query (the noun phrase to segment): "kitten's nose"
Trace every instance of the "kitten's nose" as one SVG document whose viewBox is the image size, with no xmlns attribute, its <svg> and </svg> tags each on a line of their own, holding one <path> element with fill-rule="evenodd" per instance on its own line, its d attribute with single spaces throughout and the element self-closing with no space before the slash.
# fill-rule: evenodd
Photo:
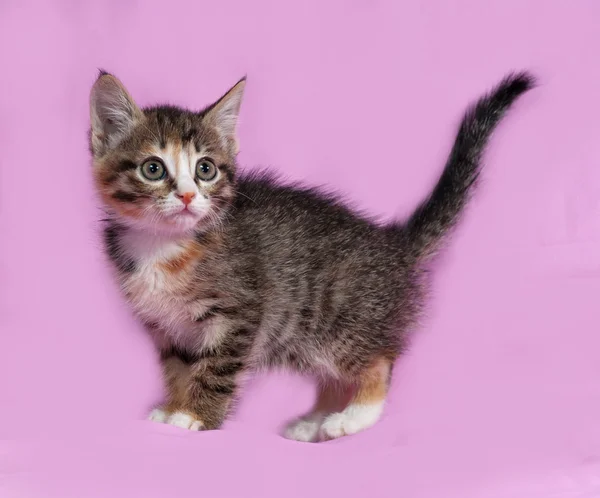
<svg viewBox="0 0 600 498">
<path fill-rule="evenodd" d="M 196 193 L 194 192 L 186 192 L 182 194 L 177 193 L 177 198 L 178 196 L 186 206 L 190 204 L 196 195 Z"/>
</svg>

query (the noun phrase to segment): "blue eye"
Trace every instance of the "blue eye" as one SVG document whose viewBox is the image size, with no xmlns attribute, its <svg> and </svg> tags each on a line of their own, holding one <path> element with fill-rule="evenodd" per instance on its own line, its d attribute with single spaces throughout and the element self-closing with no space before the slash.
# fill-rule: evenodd
<svg viewBox="0 0 600 498">
<path fill-rule="evenodd" d="M 217 173 L 217 169 L 215 165 L 211 160 L 205 158 L 199 160 L 196 165 L 196 176 L 199 180 L 203 181 L 208 182 L 212 180 L 216 177 Z"/>
<path fill-rule="evenodd" d="M 157 181 L 163 179 L 166 175 L 166 170 L 162 162 L 156 159 L 147 160 L 142 166 L 141 171 L 142 175 L 147 179 L 151 181 Z"/>
</svg>

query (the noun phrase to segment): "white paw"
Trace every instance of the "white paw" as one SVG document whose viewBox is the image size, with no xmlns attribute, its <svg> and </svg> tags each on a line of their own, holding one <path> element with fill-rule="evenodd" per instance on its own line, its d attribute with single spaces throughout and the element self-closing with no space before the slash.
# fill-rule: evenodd
<svg viewBox="0 0 600 498">
<path fill-rule="evenodd" d="M 292 440 L 303 442 L 313 442 L 317 441 L 321 424 L 323 420 L 323 416 L 317 415 L 307 417 L 303 418 L 294 421 L 289 424 L 283 434 L 285 438 Z"/>
<path fill-rule="evenodd" d="M 383 403 L 378 403 L 369 405 L 349 405 L 346 409 L 339 413 L 335 413 L 328 416 L 320 427 L 320 437 L 325 440 L 338 438 L 347 435 L 355 434 L 372 426 L 378 421 L 383 410 Z"/>
<path fill-rule="evenodd" d="M 167 424 L 186 429 L 196 431 L 201 430 L 203 426 L 202 422 L 187 413 L 177 411 L 179 412 L 175 412 L 166 419 Z"/>
<path fill-rule="evenodd" d="M 157 408 L 151 411 L 148 417 L 148 420 L 159 423 L 164 423 L 168 417 L 167 413 L 164 410 Z"/>
</svg>

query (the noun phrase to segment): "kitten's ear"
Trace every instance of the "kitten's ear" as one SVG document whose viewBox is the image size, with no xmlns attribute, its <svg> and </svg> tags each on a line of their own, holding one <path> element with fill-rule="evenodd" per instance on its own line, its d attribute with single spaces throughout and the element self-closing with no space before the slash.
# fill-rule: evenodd
<svg viewBox="0 0 600 498">
<path fill-rule="evenodd" d="M 209 107 L 204 116 L 204 122 L 216 129 L 227 144 L 232 147 L 234 153 L 237 153 L 239 148 L 237 136 L 237 123 L 246 81 L 246 77 L 244 77 L 213 105 Z"/>
<path fill-rule="evenodd" d="M 133 99 L 121 82 L 114 76 L 101 70 L 98 78 L 93 86 L 90 94 L 91 148 L 95 157 L 99 157 L 109 150 L 113 148 L 130 133 L 135 125 L 144 118 L 142 111 L 138 108 Z"/>
</svg>

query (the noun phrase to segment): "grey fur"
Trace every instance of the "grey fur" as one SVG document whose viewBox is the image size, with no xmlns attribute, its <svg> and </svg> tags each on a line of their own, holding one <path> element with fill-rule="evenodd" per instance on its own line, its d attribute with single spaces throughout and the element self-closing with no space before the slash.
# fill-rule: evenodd
<svg viewBox="0 0 600 498">
<path fill-rule="evenodd" d="M 235 178 L 235 159 L 220 166 L 235 188 L 232 198 L 220 198 L 220 224 L 190 235 L 208 249 L 192 268 L 189 302 L 210 303 L 209 311 L 178 324 L 193 336 L 201 336 L 209 327 L 218 328 L 221 339 L 217 345 L 206 349 L 193 339 L 175 340 L 169 324 L 143 317 L 155 337 L 165 363 L 176 361 L 190 369 L 193 386 L 183 408 L 202 418 L 205 428 L 218 428 L 227 414 L 232 397 L 236 394 L 240 373 L 248 369 L 281 367 L 316 377 L 322 381 L 357 382 L 368 368 L 381 358 L 392 363 L 405 348 L 409 331 L 414 325 L 424 304 L 423 262 L 438 252 L 447 233 L 456 225 L 479 174 L 484 147 L 501 118 L 514 101 L 533 86 L 533 78 L 524 73 L 508 77 L 465 115 L 443 174 L 433 192 L 406 222 L 379 225 L 347 208 L 336 197 L 311 188 L 282 185 L 273 174 L 255 173 Z M 201 115 L 171 108 L 145 110 L 160 136 L 197 129 L 202 137 Z M 136 274 L 136 262 L 123 246 L 124 226 L 112 215 L 106 230 L 107 251 L 123 280 Z M 134 136 L 126 144 L 137 144 Z"/>
</svg>

